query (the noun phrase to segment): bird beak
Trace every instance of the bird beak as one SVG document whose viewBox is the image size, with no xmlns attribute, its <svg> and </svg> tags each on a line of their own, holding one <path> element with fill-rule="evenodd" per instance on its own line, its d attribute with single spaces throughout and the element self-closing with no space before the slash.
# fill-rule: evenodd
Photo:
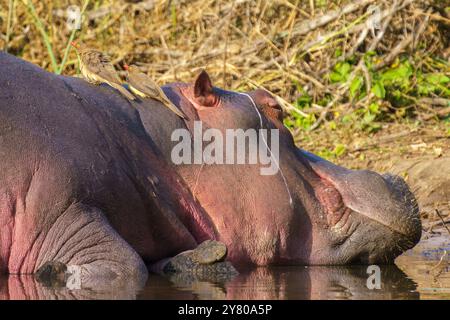
<svg viewBox="0 0 450 320">
<path fill-rule="evenodd" d="M 126 64 L 123 66 L 124 70 L 128 71 L 129 70 L 129 66 Z"/>
</svg>

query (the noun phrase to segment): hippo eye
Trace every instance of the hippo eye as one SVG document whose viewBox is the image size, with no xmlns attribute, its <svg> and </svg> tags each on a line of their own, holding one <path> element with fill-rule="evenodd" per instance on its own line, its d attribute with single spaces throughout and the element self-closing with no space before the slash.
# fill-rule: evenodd
<svg viewBox="0 0 450 320">
<path fill-rule="evenodd" d="M 270 93 L 263 89 L 256 89 L 250 93 L 257 104 L 263 113 L 269 118 L 276 120 L 282 121 L 283 117 L 283 110 L 275 97 L 270 94 Z"/>
<path fill-rule="evenodd" d="M 282 108 L 276 100 L 274 98 L 273 100 L 271 99 L 268 103 L 267 105 L 268 107 L 282 112 L 283 111 Z"/>
<path fill-rule="evenodd" d="M 273 119 L 277 119 L 280 121 L 284 120 L 283 119 L 283 110 L 282 108 L 275 99 L 271 100 L 267 103 L 263 105 L 262 106 L 262 110 L 264 114 L 268 117 Z"/>
</svg>

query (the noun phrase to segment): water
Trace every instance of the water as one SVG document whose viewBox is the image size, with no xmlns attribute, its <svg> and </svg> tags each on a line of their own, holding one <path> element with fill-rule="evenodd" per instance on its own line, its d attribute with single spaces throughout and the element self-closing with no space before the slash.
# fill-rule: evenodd
<svg viewBox="0 0 450 320">
<path fill-rule="evenodd" d="M 450 263 L 450 236 L 441 236 L 424 240 L 417 246 L 398 258 L 394 266 L 381 266 L 381 289 L 367 289 L 367 266 L 329 267 L 322 266 L 308 267 L 284 267 L 260 268 L 244 271 L 238 276 L 227 282 L 198 280 L 188 276 L 168 278 L 152 274 L 143 289 L 137 291 L 132 288 L 110 288 L 94 290 L 70 290 L 66 288 L 49 288 L 37 283 L 32 276 L 12 276 L 0 279 L 0 299 L 450 299 Z"/>
</svg>

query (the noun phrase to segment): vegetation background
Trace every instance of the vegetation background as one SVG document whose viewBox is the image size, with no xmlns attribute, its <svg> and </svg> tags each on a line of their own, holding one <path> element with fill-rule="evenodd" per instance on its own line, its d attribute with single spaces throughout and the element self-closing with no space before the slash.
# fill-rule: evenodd
<svg viewBox="0 0 450 320">
<path fill-rule="evenodd" d="M 0 0 L 0 48 L 53 72 L 71 75 L 78 73 L 76 55 L 68 44 L 73 39 L 78 39 L 109 54 L 119 71 L 125 63 L 136 64 L 161 84 L 176 81 L 191 81 L 202 67 L 208 71 L 218 86 L 232 90 L 248 90 L 257 87 L 265 88 L 277 97 L 286 112 L 285 123 L 292 131 L 298 145 L 334 161 L 354 168 L 367 167 L 384 171 L 397 160 L 413 157 L 441 157 L 450 151 L 450 48 L 450 0 L 444 0 L 237 0 L 233 1 L 203 0 Z M 79 29 L 69 28 L 74 23 L 72 13 L 78 10 L 82 17 Z"/>
</svg>

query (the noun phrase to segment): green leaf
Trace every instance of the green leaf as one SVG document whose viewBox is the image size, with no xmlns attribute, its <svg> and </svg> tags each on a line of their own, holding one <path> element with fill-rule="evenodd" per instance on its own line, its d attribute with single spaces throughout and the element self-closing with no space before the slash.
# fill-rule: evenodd
<svg viewBox="0 0 450 320">
<path fill-rule="evenodd" d="M 370 104 L 368 108 L 370 112 L 371 113 L 375 114 L 379 114 L 380 113 L 379 109 L 379 105 L 377 103 L 373 103 L 371 104 Z"/>
<path fill-rule="evenodd" d="M 289 128 L 301 128 L 306 130 L 310 128 L 316 121 L 316 118 L 314 114 L 309 115 L 305 117 L 299 114 L 293 113 L 290 117 L 286 117 L 284 120 L 284 124 Z"/>
<path fill-rule="evenodd" d="M 384 99 L 386 95 L 386 91 L 384 86 L 382 82 L 381 81 L 376 81 L 371 89 L 372 93 L 374 93 L 374 95 L 381 99 Z"/>
<path fill-rule="evenodd" d="M 375 114 L 370 114 L 372 113 L 368 112 L 364 115 L 363 122 L 366 124 L 368 124 L 374 121 L 376 116 Z"/>
<path fill-rule="evenodd" d="M 372 123 L 364 130 L 366 130 L 373 133 L 374 132 L 376 132 L 380 130 L 381 129 L 381 125 L 376 123 Z"/>
<path fill-rule="evenodd" d="M 329 121 L 327 125 L 328 125 L 328 128 L 332 130 L 336 130 L 337 126 L 336 122 L 334 121 Z"/>
<path fill-rule="evenodd" d="M 411 77 L 413 73 L 413 69 L 409 62 L 407 61 L 405 62 L 400 64 L 398 67 L 391 69 L 388 70 L 381 75 L 381 81 L 385 84 L 398 83 L 403 84 L 409 82 L 409 78 Z"/>
<path fill-rule="evenodd" d="M 341 144 L 337 144 L 334 149 L 332 153 L 337 157 L 338 157 L 344 154 L 346 150 L 346 149 L 345 145 Z"/>
<path fill-rule="evenodd" d="M 336 67 L 336 71 L 337 71 L 343 76 L 347 76 L 349 73 L 351 69 L 351 67 L 349 63 L 345 62 L 343 63 L 339 63 Z"/>
<path fill-rule="evenodd" d="M 318 156 L 327 160 L 332 160 L 333 156 L 333 154 L 330 150 L 326 149 L 321 149 L 323 150 L 318 151 Z"/>
<path fill-rule="evenodd" d="M 301 109 L 307 107 L 309 107 L 312 101 L 312 99 L 308 94 L 304 94 L 297 99 L 295 104 L 296 106 L 297 107 Z"/>
<path fill-rule="evenodd" d="M 343 116 L 341 121 L 343 122 L 341 123 L 347 124 L 345 123 L 350 123 L 352 120 L 352 116 L 350 115 L 345 115 L 346 116 Z"/>
<path fill-rule="evenodd" d="M 350 95 L 353 99 L 359 91 L 363 84 L 363 78 L 361 77 L 355 77 L 351 83 L 350 86 Z"/>
<path fill-rule="evenodd" d="M 340 73 L 336 72 L 332 72 L 329 77 L 330 77 L 330 80 L 334 83 L 343 82 L 344 79 Z"/>
<path fill-rule="evenodd" d="M 333 72 L 330 75 L 330 80 L 335 83 L 338 82 L 342 82 L 346 81 L 348 77 L 351 70 L 351 65 L 347 62 L 340 62 L 335 65 Z"/>
<path fill-rule="evenodd" d="M 443 74 L 435 73 L 431 74 L 427 74 L 425 77 L 425 79 L 428 83 L 437 85 L 440 84 L 448 84 L 446 83 L 450 82 L 450 78 Z"/>
</svg>

